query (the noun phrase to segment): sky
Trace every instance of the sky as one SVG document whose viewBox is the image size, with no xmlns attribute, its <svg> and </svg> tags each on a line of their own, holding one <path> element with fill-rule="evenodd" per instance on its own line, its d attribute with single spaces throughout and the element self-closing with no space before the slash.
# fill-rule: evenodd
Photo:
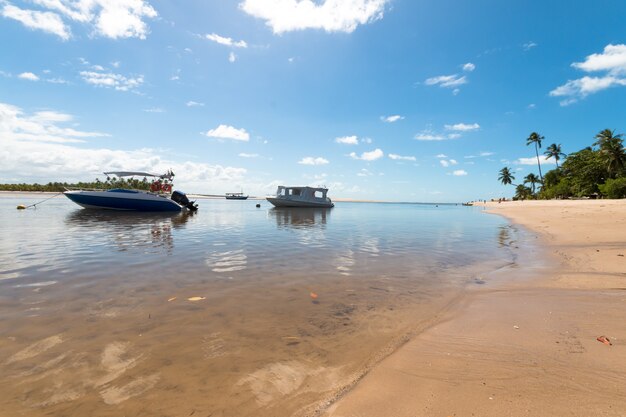
<svg viewBox="0 0 626 417">
<path fill-rule="evenodd" d="M 512 168 L 518 184 L 529 173 L 538 174 L 534 148 L 525 145 L 531 131 L 544 135 L 542 154 L 550 143 L 559 143 L 566 154 L 593 144 L 595 134 L 606 128 L 626 133 L 626 2 L 610 0 L 556 0 L 552 1 L 452 0 L 213 0 L 176 2 L 161 0 L 0 0 L 0 183 L 93 181 L 105 171 L 132 170 L 162 173 L 171 168 L 176 174 L 174 187 L 188 193 L 220 194 L 241 191 L 258 197 L 274 193 L 278 185 L 328 186 L 330 198 L 425 202 L 456 202 L 512 196 L 515 188 L 498 183 L 498 171 L 505 166 Z M 542 171 L 554 168 L 554 160 L 542 160 Z"/>
</svg>

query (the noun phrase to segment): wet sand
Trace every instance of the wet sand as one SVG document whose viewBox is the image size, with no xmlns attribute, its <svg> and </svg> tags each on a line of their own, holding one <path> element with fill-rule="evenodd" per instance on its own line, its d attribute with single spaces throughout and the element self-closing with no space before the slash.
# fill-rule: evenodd
<svg viewBox="0 0 626 417">
<path fill-rule="evenodd" d="M 511 278 L 525 273 L 524 279 L 506 279 L 491 287 L 474 291 L 447 312 L 443 320 L 420 334 L 374 368 L 355 388 L 329 407 L 322 415 L 337 417 L 402 416 L 623 416 L 626 409 L 626 267 L 626 201 L 558 201 L 490 203 L 486 205 L 490 212 L 504 216 L 534 232 L 549 259 L 543 265 L 530 262 L 531 267 L 512 268 L 503 272 Z M 608 338 L 612 346 L 596 341 L 601 336 Z"/>
<path fill-rule="evenodd" d="M 81 289 L 80 281 L 62 286 L 49 285 L 43 281 L 24 288 L 17 299 L 0 294 L 0 374 L 4 382 L 0 390 L 0 416 L 121 416 L 304 416 L 316 414 L 340 393 L 346 391 L 380 360 L 439 319 L 438 313 L 457 303 L 466 279 L 501 264 L 472 266 L 458 271 L 431 271 L 428 276 L 432 283 L 415 281 L 404 275 L 318 277 L 313 286 L 310 276 L 261 276 L 245 285 L 240 282 L 199 280 L 194 285 L 173 281 L 170 285 L 154 284 L 127 287 L 115 276 Z M 449 280 L 448 286 L 440 284 L 442 279 Z"/>
</svg>

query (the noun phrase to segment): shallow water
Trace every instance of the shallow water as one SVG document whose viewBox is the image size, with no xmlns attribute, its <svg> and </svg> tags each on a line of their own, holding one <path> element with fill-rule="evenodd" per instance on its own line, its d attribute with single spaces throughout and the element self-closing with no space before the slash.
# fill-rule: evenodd
<svg viewBox="0 0 626 417">
<path fill-rule="evenodd" d="M 148 214 L 88 211 L 63 198 L 50 199 L 35 209 L 15 211 L 16 204 L 31 204 L 45 197 L 20 195 L 1 197 L 2 229 L 0 240 L 0 374 L 15 383 L 0 388 L 0 408 L 25 415 L 153 415 L 274 416 L 312 413 L 320 402 L 346 387 L 407 336 L 425 326 L 468 285 L 485 284 L 484 273 L 515 261 L 512 245 L 519 233 L 498 216 L 484 215 L 479 208 L 446 205 L 339 203 L 332 209 L 274 209 L 266 202 L 256 209 L 256 201 L 199 200 L 200 210 L 194 214 Z"/>
</svg>

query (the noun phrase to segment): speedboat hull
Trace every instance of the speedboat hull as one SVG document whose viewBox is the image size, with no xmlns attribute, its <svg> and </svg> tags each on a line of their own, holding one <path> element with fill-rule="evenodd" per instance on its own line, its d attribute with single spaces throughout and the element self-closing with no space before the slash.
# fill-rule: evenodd
<svg viewBox="0 0 626 417">
<path fill-rule="evenodd" d="M 77 204 L 88 209 L 98 209 L 114 210 L 137 211 L 170 212 L 178 212 L 182 210 L 183 206 L 164 196 L 140 191 L 120 189 L 115 189 L 104 191 L 87 191 L 83 190 L 75 191 L 67 191 L 63 194 Z"/>
<path fill-rule="evenodd" d="M 267 201 L 268 201 L 276 207 L 298 207 L 321 208 L 330 208 L 334 207 L 334 203 L 326 201 L 318 201 L 305 200 L 307 201 L 301 200 L 291 199 L 272 197 L 266 197 Z"/>
</svg>

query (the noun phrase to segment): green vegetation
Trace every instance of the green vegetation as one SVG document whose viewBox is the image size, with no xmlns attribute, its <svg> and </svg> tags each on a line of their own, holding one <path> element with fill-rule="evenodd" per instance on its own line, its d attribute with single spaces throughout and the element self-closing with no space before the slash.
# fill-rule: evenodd
<svg viewBox="0 0 626 417">
<path fill-rule="evenodd" d="M 510 168 L 506 167 L 505 167 L 500 170 L 500 171 L 498 179 L 503 183 L 501 184 L 507 185 L 512 184 L 512 181 L 516 179 L 515 178 L 511 172 Z"/>
<path fill-rule="evenodd" d="M 535 145 L 536 154 L 538 166 L 540 180 L 543 181 L 543 178 L 540 163 L 538 151 L 539 148 L 541 148 L 542 140 L 545 138 L 536 132 L 532 132 L 529 136 L 526 141 L 527 146 L 531 144 Z"/>
<path fill-rule="evenodd" d="M 558 170 L 559 166 L 558 162 L 561 158 L 566 156 L 561 150 L 561 144 L 556 145 L 558 144 L 553 143 L 547 147 L 546 153 L 545 151 L 544 154 L 547 158 L 547 159 L 554 158 L 555 160 L 556 166 Z"/>
<path fill-rule="evenodd" d="M 68 189 L 80 188 L 81 189 L 101 189 L 124 188 L 147 190 L 151 187 L 146 177 L 141 180 L 135 179 L 124 179 L 112 178 L 103 182 L 97 179 L 93 182 L 64 183 L 56 182 L 50 182 L 47 184 L 0 184 L 0 190 L 5 191 L 23 191 L 56 192 L 62 192 Z"/>
<path fill-rule="evenodd" d="M 595 141 L 592 146 L 565 156 L 561 149 L 561 144 L 551 144 L 544 153 L 549 159 L 553 157 L 556 163 L 556 168 L 547 172 L 542 176 L 538 155 L 538 151 L 544 138 L 534 131 L 527 140 L 527 145 L 535 144 L 539 171 L 539 177 L 532 173 L 528 174 L 524 179 L 523 184 L 517 185 L 514 199 L 539 199 L 595 197 L 616 198 L 626 198 L 626 153 L 623 142 L 623 134 L 615 134 L 615 130 L 605 129 L 595 135 Z M 498 180 L 506 185 L 511 184 L 514 179 L 510 168 L 506 167 L 499 171 Z M 563 163 L 559 166 L 560 159 L 564 159 Z M 530 184 L 532 188 L 526 187 L 525 184 Z"/>
</svg>

